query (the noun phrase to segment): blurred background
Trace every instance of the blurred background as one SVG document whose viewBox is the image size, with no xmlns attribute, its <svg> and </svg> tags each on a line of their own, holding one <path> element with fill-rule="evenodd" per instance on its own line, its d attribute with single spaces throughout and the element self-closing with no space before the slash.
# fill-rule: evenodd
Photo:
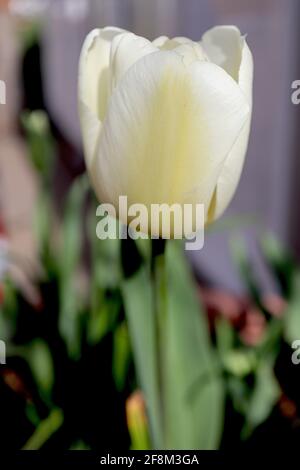
<svg viewBox="0 0 300 470">
<path fill-rule="evenodd" d="M 0 339 L 7 341 L 7 364 L 0 367 L 1 409 L 7 428 L 1 443 L 12 448 L 49 448 L 146 447 L 148 438 L 143 398 L 138 390 L 119 288 L 117 247 L 96 248 L 87 232 L 74 239 L 74 231 L 91 224 L 93 201 L 86 182 L 77 109 L 77 73 L 80 50 L 86 34 L 93 28 L 115 25 L 152 39 L 160 35 L 187 36 L 198 41 L 207 29 L 217 24 L 235 24 L 245 34 L 254 57 L 254 114 L 248 154 L 243 174 L 232 204 L 220 221 L 207 231 L 204 250 L 188 255 L 198 287 L 199 301 L 209 326 L 211 346 L 221 357 L 225 391 L 224 413 L 218 446 L 224 447 L 249 445 L 257 447 L 276 441 L 292 445 L 298 440 L 300 423 L 299 372 L 291 360 L 291 341 L 300 338 L 298 262 L 300 258 L 299 168 L 298 141 L 299 109 L 291 103 L 291 83 L 300 77 L 299 25 L 300 5 L 297 0 L 90 0 L 0 0 L 0 79 L 6 83 L 6 105 L 0 104 L 0 289 Z M 99 272 L 97 258 L 103 261 Z"/>
</svg>

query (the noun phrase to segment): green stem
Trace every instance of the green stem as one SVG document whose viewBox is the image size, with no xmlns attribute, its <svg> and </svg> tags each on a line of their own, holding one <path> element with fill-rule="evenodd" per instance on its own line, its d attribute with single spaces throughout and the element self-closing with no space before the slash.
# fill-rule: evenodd
<svg viewBox="0 0 300 470">
<path fill-rule="evenodd" d="M 40 423 L 32 435 L 24 446 L 22 450 L 39 450 L 49 439 L 52 435 L 60 429 L 63 424 L 64 420 L 64 416 L 62 410 L 55 408 L 57 409 L 53 409 L 48 417 Z"/>
<path fill-rule="evenodd" d="M 164 360 L 163 349 L 163 344 L 166 310 L 166 283 L 165 260 L 165 256 L 166 240 L 162 239 L 153 239 L 152 244 L 151 273 L 153 293 L 154 316 L 155 328 L 155 333 L 156 337 L 155 340 L 157 352 L 156 356 L 157 360 L 157 380 L 160 405 L 160 415 L 161 434 L 163 441 L 165 436 L 164 427 L 164 407 L 163 364 Z M 160 447 L 163 448 L 164 442 L 160 442 Z"/>
</svg>

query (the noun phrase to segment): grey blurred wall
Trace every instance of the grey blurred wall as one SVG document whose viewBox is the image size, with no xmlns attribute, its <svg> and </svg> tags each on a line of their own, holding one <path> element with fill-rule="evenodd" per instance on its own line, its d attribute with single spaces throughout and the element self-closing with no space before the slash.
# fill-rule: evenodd
<svg viewBox="0 0 300 470">
<path fill-rule="evenodd" d="M 298 210 L 292 206 L 298 195 L 296 130 L 298 112 L 291 103 L 291 82 L 300 77 L 298 56 L 300 52 L 298 32 L 299 2 L 294 0 L 114 0 L 91 0 L 85 13 L 80 17 L 71 19 L 61 14 L 49 18 L 44 22 L 43 61 L 47 101 L 52 115 L 64 134 L 79 147 L 80 137 L 77 115 L 76 87 L 78 58 L 84 35 L 95 26 L 115 25 L 132 30 L 139 34 L 153 38 L 161 34 L 173 35 L 188 35 L 197 41 L 205 30 L 216 24 L 236 24 L 242 32 L 248 34 L 248 42 L 253 52 L 255 68 L 253 123 L 248 154 L 245 167 L 237 193 L 226 215 L 255 214 L 264 226 L 273 231 L 285 242 L 299 248 L 300 243 Z M 242 286 L 232 263 L 228 247 L 228 233 L 217 230 L 206 237 L 205 247 L 201 252 L 193 254 L 193 262 L 197 271 L 203 272 L 218 284 L 239 292 Z M 272 287 L 257 250 L 258 226 L 245 229 L 251 254 L 262 282 L 267 290 Z M 53 6 L 62 0 L 52 0 Z"/>
</svg>

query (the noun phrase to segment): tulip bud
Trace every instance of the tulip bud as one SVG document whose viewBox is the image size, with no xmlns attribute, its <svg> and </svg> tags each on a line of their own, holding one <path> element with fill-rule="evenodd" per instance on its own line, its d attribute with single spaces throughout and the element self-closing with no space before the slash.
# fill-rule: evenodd
<svg viewBox="0 0 300 470">
<path fill-rule="evenodd" d="M 205 223 L 212 222 L 223 213 L 233 196 L 239 180 L 247 148 L 251 117 L 253 62 L 246 40 L 235 26 L 220 26 L 207 31 L 199 42 L 194 42 L 189 39 L 160 37 L 153 42 L 117 28 L 105 28 L 92 31 L 84 42 L 79 67 L 79 108 L 86 164 L 95 190 L 100 201 L 112 204 L 117 210 L 119 196 L 127 196 L 129 206 L 137 203 L 145 205 L 150 214 L 152 204 L 169 204 L 191 205 L 195 214 L 197 205 L 204 205 Z M 157 225 L 151 227 L 151 234 L 164 237 L 164 231 Z"/>
<path fill-rule="evenodd" d="M 127 423 L 130 436 L 131 437 L 132 447 L 135 450 L 146 450 L 150 448 L 149 445 L 148 424 L 146 415 L 145 404 L 142 393 L 140 391 L 136 391 L 129 397 L 126 403 L 126 407 Z"/>
</svg>

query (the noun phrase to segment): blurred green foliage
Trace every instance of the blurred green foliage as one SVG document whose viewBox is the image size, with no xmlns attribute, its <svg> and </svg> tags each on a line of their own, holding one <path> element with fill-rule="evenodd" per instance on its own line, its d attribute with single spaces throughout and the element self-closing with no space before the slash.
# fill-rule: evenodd
<svg viewBox="0 0 300 470">
<path fill-rule="evenodd" d="M 96 236 L 96 203 L 86 175 L 77 177 L 71 185 L 62 204 L 58 208 L 53 190 L 57 154 L 46 113 L 24 113 L 22 121 L 26 134 L 33 166 L 39 176 L 39 196 L 36 209 L 35 230 L 42 270 L 34 282 L 40 296 L 39 303 L 32 305 L 8 277 L 3 280 L 3 301 L 0 307 L 0 337 L 7 342 L 8 364 L 0 370 L 1 415 L 7 433 L 0 438 L 7 447 L 30 449 L 168 448 L 207 449 L 246 445 L 271 423 L 283 397 L 298 407 L 295 369 L 290 368 L 286 377 L 281 364 L 291 364 L 291 343 L 300 337 L 300 270 L 288 252 L 269 234 L 262 236 L 261 252 L 278 288 L 278 293 L 286 303 L 285 311 L 276 316 L 267 308 L 245 242 L 240 238 L 233 241 L 233 258 L 247 289 L 249 301 L 263 316 L 265 323 L 262 339 L 253 345 L 246 344 L 240 333 L 240 327 L 219 314 L 211 321 L 200 301 L 196 285 L 183 251 L 182 243 L 171 241 L 166 244 L 164 256 L 158 249 L 161 242 L 145 240 L 98 240 Z M 137 389 L 143 392 L 136 401 L 130 398 Z M 18 432 L 11 425 L 13 420 L 18 423 Z"/>
</svg>

